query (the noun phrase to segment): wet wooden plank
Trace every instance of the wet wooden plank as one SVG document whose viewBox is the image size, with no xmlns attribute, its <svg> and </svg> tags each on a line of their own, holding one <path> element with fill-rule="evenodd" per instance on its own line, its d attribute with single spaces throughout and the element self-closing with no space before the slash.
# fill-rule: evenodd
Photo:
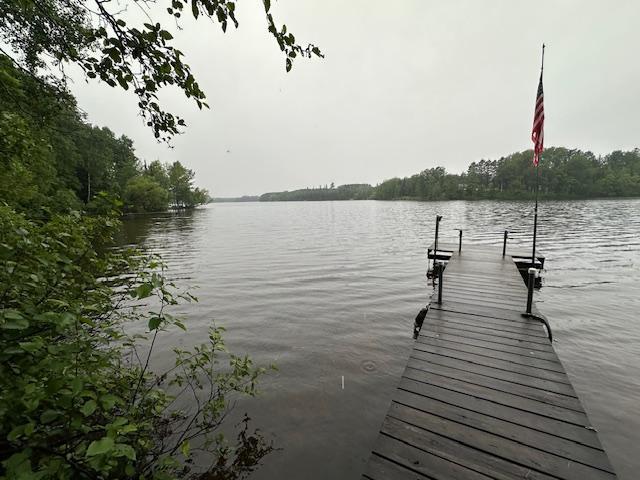
<svg viewBox="0 0 640 480">
<path fill-rule="evenodd" d="M 543 325 L 540 321 L 533 319 L 526 319 L 522 317 L 514 319 L 490 317 L 486 316 L 453 311 L 446 311 L 435 308 L 431 318 L 436 321 L 449 321 L 463 323 L 470 326 L 487 327 L 503 330 L 500 327 L 515 328 L 520 332 L 528 332 L 533 335 L 538 336 L 548 337 Z"/>
<path fill-rule="evenodd" d="M 434 423 L 433 430 L 426 430 L 388 415 L 385 419 L 381 429 L 381 436 L 390 436 L 397 439 L 401 439 L 405 443 L 416 447 L 448 460 L 453 464 L 462 465 L 477 472 L 495 479 L 504 480 L 520 479 L 551 480 L 553 477 L 494 455 L 485 452 L 451 438 L 446 433 L 446 429 L 439 428 L 442 424 Z M 437 477 L 424 477 L 418 478 L 433 478 L 437 480 L 443 480 Z M 441 434 L 437 431 L 445 431 L 445 434 Z"/>
<path fill-rule="evenodd" d="M 598 448 L 597 437 L 594 431 L 587 428 L 589 424 L 586 415 L 582 412 L 545 402 L 539 399 L 520 396 L 482 385 L 465 382 L 455 378 L 445 376 L 428 371 L 407 367 L 398 388 L 424 392 L 429 391 L 425 396 L 436 395 L 440 398 L 445 394 L 454 404 L 466 407 L 475 407 L 485 412 L 487 404 L 494 408 L 494 415 L 518 423 L 524 422 L 528 425 L 538 425 L 539 428 L 593 447 Z M 550 429 L 549 424 L 556 430 Z"/>
<path fill-rule="evenodd" d="M 404 467 L 388 459 L 372 454 L 362 478 L 370 480 L 383 480 L 391 478 L 395 480 L 416 480 L 428 478 L 406 467 Z M 385 446 L 384 448 L 389 448 Z"/>
<path fill-rule="evenodd" d="M 558 363 L 558 358 L 552 351 L 530 348 L 520 345 L 501 344 L 496 342 L 491 342 L 471 337 L 467 337 L 444 332 L 440 331 L 439 333 L 426 330 L 424 328 L 419 337 L 418 342 L 423 337 L 440 339 L 443 342 L 448 343 L 465 345 L 477 347 L 487 351 L 505 352 L 517 354 L 527 357 L 543 359 L 549 360 Z"/>
<path fill-rule="evenodd" d="M 524 467 L 547 475 L 566 480 L 579 480 L 590 479 L 609 480 L 613 478 L 615 474 L 580 463 L 574 462 L 561 456 L 536 449 L 499 435 L 458 423 L 446 418 L 400 404 L 394 401 L 387 416 L 419 429 L 415 432 L 419 438 L 424 430 L 441 435 L 482 452 L 516 463 Z M 459 463 L 463 464 L 467 455 L 459 455 Z"/>
<path fill-rule="evenodd" d="M 439 337 L 435 338 L 424 335 L 420 335 L 418 339 L 418 343 L 435 347 L 445 347 L 449 350 L 454 350 L 461 353 L 472 354 L 478 357 L 485 357 L 491 359 L 503 360 L 513 364 L 554 371 L 554 372 L 565 373 L 561 364 L 557 358 L 553 359 L 541 359 L 522 352 L 512 352 L 496 349 L 489 349 L 457 342 L 450 342 Z"/>
<path fill-rule="evenodd" d="M 414 478 L 426 477 L 441 480 L 486 480 L 490 478 L 473 470 L 430 452 L 388 435 L 381 435 L 377 441 L 374 451 L 384 452 L 384 460 L 388 463 L 392 462 L 414 473 Z"/>
<path fill-rule="evenodd" d="M 453 404 L 451 398 L 446 398 L 442 400 L 423 395 L 424 389 L 416 393 L 401 389 L 394 398 L 395 402 L 439 417 L 460 425 L 495 435 L 574 462 L 578 462 L 588 466 L 607 471 L 611 470 L 608 459 L 601 448 L 595 448 L 546 432 L 528 425 L 524 426 L 519 423 L 515 423 L 513 418 L 504 421 L 495 410 L 505 409 L 501 407 L 495 407 L 482 412 L 470 405 L 466 408 Z M 562 429 L 562 423 L 555 426 Z"/>
<path fill-rule="evenodd" d="M 437 318 L 427 317 L 425 320 L 425 326 L 429 321 L 429 324 L 446 329 L 454 329 L 459 331 L 482 335 L 489 338 L 508 339 L 539 344 L 545 346 L 549 346 L 550 344 L 547 338 L 536 335 L 532 336 L 522 332 L 509 332 L 485 327 L 481 325 L 471 325 L 467 323 L 461 322 L 442 320 Z"/>
<path fill-rule="evenodd" d="M 463 327 L 450 325 L 445 322 L 438 324 L 436 328 L 426 330 L 427 325 L 423 326 L 422 335 L 449 335 L 461 338 L 475 340 L 484 342 L 488 344 L 509 345 L 523 348 L 529 350 L 544 352 L 552 352 L 555 359 L 557 357 L 550 342 L 537 340 L 531 341 L 521 338 L 515 338 L 508 336 L 499 336 L 492 332 L 475 331 L 470 331 Z"/>
<path fill-rule="evenodd" d="M 524 323 L 511 322 L 498 319 L 492 319 L 485 317 L 475 317 L 454 313 L 440 316 L 435 316 L 431 319 L 433 324 L 464 325 L 464 329 L 484 329 L 493 330 L 489 334 L 493 335 L 493 332 L 510 333 L 515 333 L 522 336 L 527 336 L 540 337 L 544 340 L 536 339 L 538 342 L 549 344 L 545 341 L 548 337 L 541 324 L 535 324 L 530 322 Z"/>
<path fill-rule="evenodd" d="M 581 419 L 576 423 L 587 425 L 580 402 L 576 396 L 557 392 L 544 387 L 555 387 L 542 382 L 525 379 L 529 383 L 520 383 L 511 378 L 507 380 L 494 376 L 472 371 L 466 368 L 458 368 L 449 362 L 439 362 L 439 358 L 435 357 L 427 361 L 410 357 L 406 366 L 416 369 L 437 374 L 466 382 L 470 384 L 489 388 L 515 396 L 535 400 L 562 408 L 576 411 L 581 413 Z"/>
<path fill-rule="evenodd" d="M 511 479 L 515 478 L 580 480 L 587 479 L 614 479 L 615 474 L 562 365 L 547 337 L 546 329 L 538 322 L 521 316 L 526 300 L 526 288 L 514 262 L 509 256 L 501 257 L 501 248 L 467 248 L 460 255 L 454 250 L 444 273 L 443 302 L 430 307 L 373 449 L 364 477 L 372 479 Z"/>
<path fill-rule="evenodd" d="M 493 379 L 503 380 L 509 382 L 573 397 L 577 397 L 573 388 L 569 383 L 559 382 L 531 375 L 486 365 L 479 364 L 466 359 L 460 359 L 450 355 L 446 355 L 441 352 L 428 352 L 421 349 L 414 348 L 411 354 L 410 358 L 427 363 L 433 362 L 438 364 L 481 375 Z"/>
<path fill-rule="evenodd" d="M 445 346 L 442 342 L 435 346 L 425 344 L 421 342 L 417 342 L 414 347 L 413 353 L 418 359 L 420 354 L 429 353 L 479 366 L 503 371 L 505 375 L 517 374 L 521 378 L 524 376 L 552 382 L 559 384 L 570 385 L 569 379 L 565 373 L 554 371 L 498 359 L 483 355 L 479 355 L 465 352 Z"/>
</svg>

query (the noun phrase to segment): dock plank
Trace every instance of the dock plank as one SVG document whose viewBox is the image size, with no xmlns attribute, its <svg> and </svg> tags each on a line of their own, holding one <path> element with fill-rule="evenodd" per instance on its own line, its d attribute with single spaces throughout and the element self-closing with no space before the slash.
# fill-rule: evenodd
<svg viewBox="0 0 640 480">
<path fill-rule="evenodd" d="M 537 479 L 615 479 L 615 473 L 562 364 L 549 341 L 546 329 L 540 322 L 522 316 L 527 289 L 511 256 L 502 257 L 501 248 L 465 247 L 461 255 L 453 249 L 444 273 L 442 305 L 432 301 L 371 453 L 364 477 L 372 480 L 393 479 Z"/>
<path fill-rule="evenodd" d="M 614 478 L 612 473 L 566 459 L 560 456 L 529 447 L 523 444 L 495 434 L 452 421 L 448 419 L 414 408 L 393 402 L 388 416 L 414 428 L 412 433 L 419 438 L 426 431 L 436 433 L 485 453 L 507 460 L 526 468 L 554 477 L 569 480 L 599 479 L 604 480 Z M 465 457 L 461 457 L 458 462 L 464 464 Z"/>
<path fill-rule="evenodd" d="M 557 359 L 541 359 L 519 352 L 515 353 L 496 349 L 489 349 L 457 342 L 450 342 L 441 338 L 435 338 L 424 335 L 420 335 L 417 341 L 422 344 L 434 347 L 444 347 L 450 350 L 454 350 L 465 353 L 509 362 L 513 364 L 548 370 L 561 373 L 565 373 L 561 363 Z"/>
<path fill-rule="evenodd" d="M 464 408 L 450 403 L 452 399 L 439 400 L 423 395 L 424 391 L 414 392 L 401 389 L 394 399 L 396 403 L 434 415 L 452 422 L 498 436 L 566 459 L 599 469 L 607 471 L 611 470 L 608 460 L 602 449 L 583 445 L 573 441 L 517 423 L 499 418 L 494 412 L 495 408 L 488 414 L 482 413 L 475 409 Z"/>
<path fill-rule="evenodd" d="M 418 383 L 428 385 L 430 395 L 444 395 L 443 390 L 447 390 L 446 395 L 449 400 L 456 404 L 484 409 L 486 401 L 495 411 L 496 416 L 507 418 L 513 418 L 514 423 L 525 422 L 532 425 L 536 424 L 542 429 L 567 438 L 572 438 L 581 443 L 598 448 L 595 431 L 587 429 L 588 420 L 584 413 L 571 409 L 548 403 L 538 399 L 520 396 L 482 385 L 474 384 L 431 372 L 407 367 L 398 389 L 410 389 L 404 385 L 412 385 L 411 391 L 421 387 Z M 546 425 L 553 425 L 558 430 L 546 430 Z"/>
<path fill-rule="evenodd" d="M 454 335 L 449 333 L 438 333 L 428 331 L 420 334 L 418 340 L 424 337 L 429 338 L 436 338 L 444 342 L 473 346 L 481 348 L 488 351 L 505 352 L 517 354 L 530 357 L 549 360 L 558 364 L 557 356 L 552 352 L 543 350 L 533 349 L 520 345 L 501 344 L 458 335 Z"/>
<path fill-rule="evenodd" d="M 559 384 L 570 385 L 569 379 L 566 374 L 549 370 L 494 358 L 484 355 L 480 355 L 469 353 L 445 346 L 441 341 L 438 346 L 433 346 L 420 342 L 416 342 L 413 351 L 416 357 L 423 353 L 427 353 L 462 361 L 470 364 L 502 371 L 506 374 L 518 374 L 520 377 L 525 376 L 552 382 Z"/>
</svg>

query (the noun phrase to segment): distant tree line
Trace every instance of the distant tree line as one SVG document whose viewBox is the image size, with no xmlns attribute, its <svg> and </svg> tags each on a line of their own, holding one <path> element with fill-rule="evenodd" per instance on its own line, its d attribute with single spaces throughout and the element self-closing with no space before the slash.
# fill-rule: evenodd
<svg viewBox="0 0 640 480">
<path fill-rule="evenodd" d="M 343 200 L 361 199 L 398 200 L 518 199 L 530 198 L 535 194 L 536 172 L 532 164 L 532 150 L 527 150 L 509 155 L 496 160 L 481 160 L 470 164 L 466 172 L 459 174 L 447 173 L 444 167 L 430 168 L 409 177 L 388 179 L 374 187 L 366 184 L 345 185 L 334 188 L 323 187 L 291 191 L 267 193 L 260 197 L 260 201 Z M 640 196 L 640 148 L 629 151 L 615 151 L 607 155 L 601 156 L 575 149 L 553 147 L 544 151 L 539 167 L 539 193 L 541 198 L 567 199 L 578 198 Z"/>
<path fill-rule="evenodd" d="M 211 202 L 220 203 L 250 202 L 254 202 L 259 201 L 260 196 L 252 196 L 247 195 L 239 197 L 216 197 L 211 199 Z"/>
<path fill-rule="evenodd" d="M 157 160 L 146 166 L 136 157 L 132 140 L 124 136 L 117 137 L 110 129 L 89 125 L 72 96 L 46 87 L 31 76 L 21 71 L 4 55 L 0 55 L 0 73 L 3 77 L 3 90 L 0 105 L 0 146 L 2 173 L 0 177 L 0 200 L 23 212 L 45 216 L 53 213 L 94 207 L 105 194 L 123 199 L 125 211 L 141 212 L 166 210 L 171 207 L 186 208 L 208 202 L 208 193 L 193 186 L 194 172 L 186 168 L 179 162 L 164 165 Z"/>
<path fill-rule="evenodd" d="M 483 160 L 471 163 L 466 172 L 459 174 L 450 174 L 442 167 L 428 169 L 410 177 L 389 179 L 378 185 L 372 198 L 384 200 L 409 198 L 427 200 L 466 199 L 510 199 L 529 198 L 535 194 L 536 172 L 532 164 L 532 150 L 527 150 L 494 160 Z M 545 150 L 539 165 L 539 193 L 542 198 L 574 198 L 640 196 L 640 150 L 618 151 L 602 156 L 580 150 L 557 147 Z"/>
<path fill-rule="evenodd" d="M 336 187 L 332 183 L 330 187 L 309 188 L 292 191 L 265 193 L 259 197 L 259 201 L 311 201 L 334 200 L 359 200 L 370 199 L 374 193 L 374 187 L 368 184 L 349 184 Z"/>
</svg>

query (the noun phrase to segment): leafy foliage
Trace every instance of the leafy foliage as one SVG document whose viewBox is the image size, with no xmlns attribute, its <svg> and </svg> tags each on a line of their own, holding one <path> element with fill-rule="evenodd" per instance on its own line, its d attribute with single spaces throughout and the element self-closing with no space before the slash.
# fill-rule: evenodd
<svg viewBox="0 0 640 480">
<path fill-rule="evenodd" d="M 89 79 L 98 79 L 111 86 L 134 91 L 141 114 L 158 139 L 167 141 L 185 125 L 184 120 L 163 108 L 158 97 L 159 91 L 166 87 L 173 86 L 179 89 L 201 109 L 208 106 L 205 95 L 195 78 L 181 51 L 172 45 L 173 34 L 151 19 L 154 13 L 147 2 L 135 0 L 135 5 L 143 9 L 149 22 L 137 26 L 127 25 L 119 5 L 103 0 L 4 0 L 0 5 L 0 39 L 13 50 L 16 64 L 41 81 L 62 87 L 66 80 L 63 65 L 71 63 L 78 65 Z M 166 2 L 166 11 L 179 23 L 187 11 L 195 20 L 202 16 L 217 22 L 225 33 L 230 22 L 237 28 L 236 2 L 219 0 L 173 0 Z M 279 30 L 272 15 L 270 0 L 263 0 L 268 29 L 285 55 L 286 71 L 290 70 L 296 57 L 323 56 L 315 45 L 300 46 L 284 24 Z M 59 68 L 60 74 L 55 77 L 50 69 Z"/>
<path fill-rule="evenodd" d="M 151 358 L 159 335 L 171 328 L 186 329 L 182 320 L 168 312 L 181 301 L 196 301 L 190 293 L 178 291 L 163 275 L 164 267 L 157 259 L 136 252 L 109 250 L 112 234 L 119 224 L 113 218 L 58 214 L 42 225 L 29 220 L 4 205 L 0 209 L 0 372 L 0 455 L 5 479 L 125 478 L 172 479 L 192 475 L 198 477 L 219 471 L 223 478 L 239 478 L 273 449 L 258 432 L 248 433 L 246 421 L 235 446 L 230 446 L 216 431 L 229 410 L 234 395 L 256 395 L 256 380 L 265 370 L 255 367 L 248 357 L 237 357 L 226 352 L 220 327 L 211 326 L 207 342 L 191 350 L 175 349 L 175 365 L 165 372 L 153 372 Z M 210 467 L 203 471 L 193 470 L 194 441 L 200 451 L 210 456 Z M 138 330 L 145 324 L 149 333 L 142 335 L 128 333 L 133 321 Z M 191 409 L 178 408 L 184 395 L 192 395 Z M 132 303 L 153 302 L 153 307 L 139 308 Z"/>
<path fill-rule="evenodd" d="M 431 168 L 410 177 L 389 179 L 375 187 L 374 198 L 384 200 L 408 198 L 428 200 L 465 199 L 511 199 L 530 198 L 535 194 L 536 174 L 532 164 L 532 151 L 528 150 L 495 160 L 484 160 L 473 162 L 463 174 L 450 174 L 442 167 Z M 581 198 L 619 196 L 640 196 L 640 149 L 627 152 L 616 151 L 600 158 L 592 153 L 558 147 L 546 149 L 539 165 L 539 190 L 541 198 Z"/>
<path fill-rule="evenodd" d="M 137 176 L 128 181 L 124 194 L 124 200 L 130 210 L 137 213 L 144 212 L 157 212 L 166 210 L 168 206 L 168 192 L 154 180 L 148 176 Z"/>
<path fill-rule="evenodd" d="M 5 57 L 0 54 L 0 165 L 4 172 L 0 180 L 0 199 L 29 214 L 45 217 L 52 213 L 80 209 L 83 203 L 91 203 L 100 191 L 126 199 L 126 210 L 138 212 L 166 210 L 170 203 L 169 191 L 175 187 L 170 182 L 166 166 L 154 161 L 147 170 L 136 156 L 132 140 L 124 136 L 116 137 L 111 130 L 88 125 L 78 110 L 72 97 L 63 95 L 20 71 Z M 173 168 L 181 168 L 188 179 L 176 179 L 180 192 L 179 200 L 171 203 L 191 207 L 208 202 L 208 192 L 192 187 L 194 173 L 175 161 Z"/>
<path fill-rule="evenodd" d="M 77 64 L 89 79 L 97 79 L 111 86 L 134 90 L 141 113 L 157 139 L 168 141 L 185 122 L 159 105 L 158 92 L 169 85 L 178 87 L 201 108 L 208 104 L 181 52 L 172 45 L 172 33 L 151 20 L 143 26 L 128 26 L 117 6 L 105 0 L 7 0 L 0 3 L 0 179 L 0 476 L 9 479 L 104 479 L 245 478 L 273 448 L 258 431 L 251 432 L 245 417 L 235 442 L 228 442 L 218 431 L 237 395 L 256 395 L 256 382 L 265 369 L 255 367 L 250 358 L 227 353 L 222 337 L 223 329 L 212 324 L 206 342 L 189 350 L 174 348 L 175 364 L 166 371 L 154 371 L 152 358 L 159 336 L 171 328 L 186 329 L 184 321 L 170 312 L 178 303 L 197 300 L 167 280 L 160 259 L 132 251 L 113 250 L 112 238 L 125 197 L 126 207 L 134 211 L 164 209 L 170 203 L 185 208 L 209 201 L 207 192 L 193 187 L 193 172 L 179 163 L 142 165 L 135 154 L 130 138 L 117 137 L 108 129 L 89 125 L 66 89 L 65 64 Z M 230 21 L 237 27 L 234 1 L 202 0 L 171 0 L 167 11 L 177 22 L 185 11 L 215 20 L 225 32 Z M 301 47 L 285 26 L 278 30 L 270 13 L 270 0 L 263 0 L 268 28 L 284 53 L 287 72 L 296 56 L 323 56 L 315 46 Z M 148 13 L 149 2 L 134 2 Z"/>
<path fill-rule="evenodd" d="M 266 193 L 260 196 L 259 201 L 310 201 L 333 200 L 357 200 L 370 199 L 374 192 L 374 188 L 370 185 L 366 184 L 355 184 L 341 185 L 336 188 L 332 185 L 330 188 L 324 187 L 314 188 L 310 188 L 292 191 Z"/>
</svg>

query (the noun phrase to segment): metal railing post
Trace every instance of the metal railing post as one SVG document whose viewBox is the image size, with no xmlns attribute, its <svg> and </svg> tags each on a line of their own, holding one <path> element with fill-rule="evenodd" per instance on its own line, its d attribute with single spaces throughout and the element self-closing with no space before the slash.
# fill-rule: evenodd
<svg viewBox="0 0 640 480">
<path fill-rule="evenodd" d="M 532 307 L 533 293 L 537 271 L 535 268 L 528 268 L 528 280 L 527 285 L 528 289 L 527 302 L 526 313 L 531 315 L 532 311 Z"/>
<path fill-rule="evenodd" d="M 508 230 L 505 230 L 504 232 L 503 247 L 502 256 L 504 257 L 506 254 L 506 250 L 508 235 Z"/>
<path fill-rule="evenodd" d="M 444 262 L 442 261 L 438 261 L 437 266 L 438 264 L 438 298 L 437 302 L 438 304 L 442 304 L 443 281 Z"/>
</svg>

